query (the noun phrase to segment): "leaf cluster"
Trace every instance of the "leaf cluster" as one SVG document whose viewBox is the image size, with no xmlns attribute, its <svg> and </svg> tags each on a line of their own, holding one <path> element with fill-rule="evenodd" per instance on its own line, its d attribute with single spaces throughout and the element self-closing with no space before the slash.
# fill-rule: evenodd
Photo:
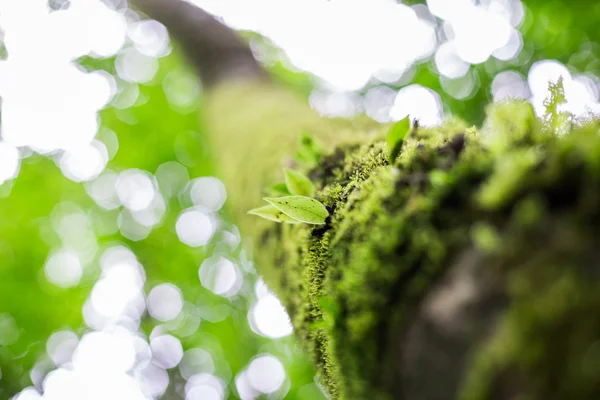
<svg viewBox="0 0 600 400">
<path fill-rule="evenodd" d="M 270 187 L 269 190 L 274 193 L 282 194 L 282 197 L 266 197 L 262 199 L 270 204 L 250 210 L 248 214 L 258 216 L 271 221 L 294 224 L 301 223 L 320 225 L 324 224 L 329 214 L 325 206 L 313 197 L 315 193 L 315 189 L 313 184 L 308 177 L 301 173 L 290 169 L 284 169 L 285 183 L 279 183 Z"/>
</svg>

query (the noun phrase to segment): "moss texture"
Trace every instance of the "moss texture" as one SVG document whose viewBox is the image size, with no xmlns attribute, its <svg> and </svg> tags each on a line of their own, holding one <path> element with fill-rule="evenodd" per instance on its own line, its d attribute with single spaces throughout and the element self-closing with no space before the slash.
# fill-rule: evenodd
<svg viewBox="0 0 600 400">
<path fill-rule="evenodd" d="M 219 122 L 219 107 L 215 107 L 216 144 L 221 152 L 242 128 L 246 147 L 230 151 L 223 174 L 233 191 L 230 196 L 244 231 L 253 237 L 257 261 L 268 285 L 280 296 L 292 319 L 296 334 L 314 361 L 320 380 L 333 399 L 595 399 L 600 398 L 600 158 L 600 126 L 597 121 L 571 122 L 540 121 L 528 103 L 513 101 L 492 106 L 483 129 L 470 128 L 456 120 L 448 120 L 439 128 L 414 130 L 404 142 L 400 156 L 390 165 L 383 135 L 387 127 L 319 119 L 298 102 L 296 108 L 274 95 L 265 96 L 267 117 L 255 107 L 255 88 L 224 88 L 215 104 L 229 110 L 233 101 L 258 124 L 236 121 Z M 308 131 L 324 142 L 329 151 L 319 165 L 305 170 L 319 190 L 316 196 L 331 213 L 325 226 L 277 224 L 242 215 L 245 211 L 260 204 L 261 188 L 281 180 L 280 165 L 291 165 L 300 130 Z M 464 254 L 477 254 L 475 265 L 492 285 L 493 306 L 482 308 L 483 300 L 469 305 L 466 322 L 486 321 L 480 329 L 464 331 L 450 340 L 440 321 L 453 315 L 446 308 L 469 294 L 480 281 L 448 289 L 443 281 L 466 264 Z M 450 296 L 428 316 L 435 295 L 450 291 Z M 412 335 L 421 323 L 430 333 Z M 420 345 L 428 350 L 411 356 Z"/>
</svg>

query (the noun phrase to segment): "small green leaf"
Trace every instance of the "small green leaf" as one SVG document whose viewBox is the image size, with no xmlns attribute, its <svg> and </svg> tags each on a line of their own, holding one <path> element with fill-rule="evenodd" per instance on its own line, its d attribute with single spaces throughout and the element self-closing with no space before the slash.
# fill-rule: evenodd
<svg viewBox="0 0 600 400">
<path fill-rule="evenodd" d="M 410 130 L 410 120 L 408 116 L 394 124 L 389 130 L 386 137 L 388 152 L 389 150 L 389 160 L 391 164 L 394 161 L 400 152 L 403 142 Z"/>
<path fill-rule="evenodd" d="M 300 143 L 298 149 L 296 153 L 296 159 L 299 163 L 307 165 L 311 167 L 317 165 L 321 159 L 323 154 L 323 147 L 311 136 L 304 132 L 302 132 L 300 138 Z"/>
<path fill-rule="evenodd" d="M 302 174 L 298 172 L 289 169 L 285 169 L 284 172 L 285 176 L 285 180 L 287 189 L 291 194 L 312 197 L 314 194 L 314 187 L 312 183 L 309 178 Z"/>
<path fill-rule="evenodd" d="M 267 193 L 271 195 L 280 195 L 287 196 L 292 194 L 288 189 L 286 183 L 281 182 L 283 183 L 278 183 L 270 186 L 266 189 Z"/>
<path fill-rule="evenodd" d="M 318 201 L 312 198 L 304 196 L 294 195 L 295 196 L 290 196 L 275 198 L 263 198 L 265 200 L 290 217 L 298 221 L 313 224 L 324 224 L 329 214 L 324 205 Z"/>
<path fill-rule="evenodd" d="M 289 223 L 296 224 L 301 222 L 290 217 L 272 205 L 270 204 L 265 206 L 249 210 L 247 214 L 259 216 L 263 218 L 269 220 L 281 223 Z"/>
</svg>

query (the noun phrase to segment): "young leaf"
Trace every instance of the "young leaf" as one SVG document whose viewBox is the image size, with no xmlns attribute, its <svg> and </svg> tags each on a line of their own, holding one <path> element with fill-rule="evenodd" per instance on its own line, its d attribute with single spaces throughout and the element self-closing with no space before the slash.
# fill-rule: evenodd
<svg viewBox="0 0 600 400">
<path fill-rule="evenodd" d="M 289 223 L 296 224 L 301 222 L 290 217 L 272 205 L 270 204 L 265 206 L 249 210 L 247 214 L 259 216 L 263 218 L 269 220 L 281 223 Z"/>
<path fill-rule="evenodd" d="M 391 164 L 394 161 L 400 152 L 403 142 L 410 130 L 410 120 L 408 116 L 394 124 L 389 130 L 386 137 L 388 152 L 389 150 L 389 160 Z"/>
<path fill-rule="evenodd" d="M 285 169 L 284 172 L 285 176 L 285 180 L 287 189 L 291 194 L 312 197 L 314 194 L 314 187 L 312 183 L 309 178 L 302 174 L 298 172 L 289 169 Z"/>
<path fill-rule="evenodd" d="M 313 224 L 324 224 L 329 214 L 324 205 L 315 199 L 309 197 L 294 195 L 295 196 L 290 196 L 275 198 L 263 198 L 265 200 L 290 217 L 298 221 Z"/>
<path fill-rule="evenodd" d="M 317 165 L 322 157 L 323 153 L 323 149 L 321 145 L 311 136 L 304 132 L 301 133 L 299 148 L 296 153 L 296 159 L 299 163 L 307 165 L 311 167 Z"/>
<path fill-rule="evenodd" d="M 280 195 L 287 196 L 292 194 L 288 189 L 286 183 L 278 183 L 268 187 L 266 190 L 268 194 L 273 195 Z"/>
</svg>

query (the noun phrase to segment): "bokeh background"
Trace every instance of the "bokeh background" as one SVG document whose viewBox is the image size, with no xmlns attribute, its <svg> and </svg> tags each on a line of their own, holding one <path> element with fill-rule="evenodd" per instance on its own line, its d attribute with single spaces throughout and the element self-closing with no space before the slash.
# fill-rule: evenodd
<svg viewBox="0 0 600 400">
<path fill-rule="evenodd" d="M 289 320 L 278 299 L 265 286 L 234 222 L 227 214 L 227 189 L 213 173 L 219 154 L 209 154 L 203 111 L 203 88 L 162 25 L 137 14 L 124 0 L 0 0 L 0 395 L 0 399 L 38 400 L 123 399 L 325 399 L 312 367 L 295 340 Z M 541 114 L 548 81 L 563 76 L 569 112 L 583 116 L 599 111 L 600 4 L 592 1 L 446 0 L 411 1 L 369 0 L 193 0 L 246 37 L 256 57 L 283 84 L 300 95 L 325 117 L 350 117 L 363 113 L 384 124 L 410 115 L 425 125 L 437 125 L 444 117 L 457 116 L 473 124 L 482 124 L 486 104 L 510 97 L 529 99 Z"/>
</svg>

